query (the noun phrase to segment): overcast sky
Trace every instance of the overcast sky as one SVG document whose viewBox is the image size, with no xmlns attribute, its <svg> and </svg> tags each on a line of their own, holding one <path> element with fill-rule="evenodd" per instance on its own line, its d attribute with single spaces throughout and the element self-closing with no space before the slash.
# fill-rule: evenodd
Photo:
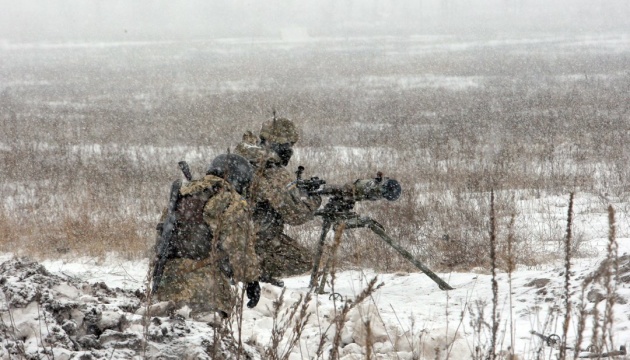
<svg viewBox="0 0 630 360">
<path fill-rule="evenodd" d="M 451 33 L 464 35 L 471 32 L 483 32 L 493 36 L 516 32 L 577 32 L 588 33 L 630 31 L 630 0 L 193 0 L 189 1 L 155 0 L 0 0 L 0 42 L 141 40 L 145 39 L 160 40 L 263 36 L 278 37 L 285 28 L 303 28 L 310 36 L 332 36 Z"/>
</svg>

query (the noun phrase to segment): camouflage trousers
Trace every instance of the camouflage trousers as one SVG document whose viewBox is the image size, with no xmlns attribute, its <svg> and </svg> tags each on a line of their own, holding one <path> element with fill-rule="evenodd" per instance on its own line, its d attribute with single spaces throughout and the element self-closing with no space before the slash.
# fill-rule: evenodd
<svg viewBox="0 0 630 360">
<path fill-rule="evenodd" d="M 188 305 L 192 310 L 191 315 L 208 312 L 221 311 L 230 314 L 237 300 L 237 293 L 230 285 L 229 279 L 221 272 L 216 264 L 211 264 L 197 269 L 199 262 L 191 259 L 178 258 L 169 260 L 165 267 L 157 292 L 157 298 L 161 301 L 172 301 L 178 306 Z"/>
<path fill-rule="evenodd" d="M 311 270 L 313 254 L 295 240 L 283 233 L 281 231 L 268 231 L 263 234 L 259 234 L 256 245 L 256 251 L 260 262 L 261 274 L 270 276 L 275 278 L 298 275 L 302 274 Z"/>
</svg>

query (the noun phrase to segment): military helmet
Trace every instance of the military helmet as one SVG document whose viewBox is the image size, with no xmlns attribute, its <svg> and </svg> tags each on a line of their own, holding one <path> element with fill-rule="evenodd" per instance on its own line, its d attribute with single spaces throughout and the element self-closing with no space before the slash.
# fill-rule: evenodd
<svg viewBox="0 0 630 360">
<path fill-rule="evenodd" d="M 260 138 L 272 143 L 284 144 L 285 143 L 294 143 L 299 140 L 299 136 L 297 128 L 291 120 L 284 118 L 276 118 L 263 122 L 260 133 Z"/>
<path fill-rule="evenodd" d="M 236 191 L 242 194 L 244 190 L 248 187 L 252 179 L 254 170 L 251 164 L 242 156 L 235 154 L 221 154 L 214 159 L 210 165 L 206 173 L 208 175 L 214 175 L 223 178 L 235 187 Z"/>
</svg>

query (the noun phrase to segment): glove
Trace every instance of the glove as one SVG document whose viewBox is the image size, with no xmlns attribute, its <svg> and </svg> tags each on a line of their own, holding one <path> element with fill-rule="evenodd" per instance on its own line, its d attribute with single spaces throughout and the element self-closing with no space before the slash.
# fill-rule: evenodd
<svg viewBox="0 0 630 360">
<path fill-rule="evenodd" d="M 261 289 L 258 281 L 255 281 L 247 283 L 246 290 L 246 294 L 249 300 L 247 304 L 248 309 L 249 308 L 254 308 L 257 304 L 259 302 Z"/>
</svg>

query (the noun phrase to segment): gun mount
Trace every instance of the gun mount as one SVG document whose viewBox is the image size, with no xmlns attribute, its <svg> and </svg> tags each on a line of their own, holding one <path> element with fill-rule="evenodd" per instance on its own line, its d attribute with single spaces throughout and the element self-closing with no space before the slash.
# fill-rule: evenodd
<svg viewBox="0 0 630 360">
<path fill-rule="evenodd" d="M 425 266 L 387 234 L 383 226 L 369 217 L 361 216 L 353 211 L 356 202 L 365 200 L 374 201 L 385 199 L 389 201 L 396 201 L 402 195 L 402 188 L 399 182 L 393 179 L 383 177 L 382 173 L 378 172 L 376 177 L 372 179 L 359 179 L 353 182 L 340 186 L 326 186 L 324 181 L 316 186 L 310 186 L 309 194 L 316 194 L 330 197 L 325 206 L 315 212 L 315 216 L 321 217 L 323 221 L 320 237 L 312 268 L 310 283 L 311 288 L 318 287 L 318 292 L 322 293 L 325 285 L 330 259 L 326 263 L 324 269 L 320 272 L 319 266 L 322 258 L 325 241 L 330 228 L 336 229 L 343 224 L 343 229 L 367 228 L 376 234 L 406 259 L 437 283 L 441 290 L 452 290 L 452 287 Z M 301 174 L 304 168 L 299 166 L 297 173 L 299 182 L 309 180 L 301 180 Z"/>
</svg>

